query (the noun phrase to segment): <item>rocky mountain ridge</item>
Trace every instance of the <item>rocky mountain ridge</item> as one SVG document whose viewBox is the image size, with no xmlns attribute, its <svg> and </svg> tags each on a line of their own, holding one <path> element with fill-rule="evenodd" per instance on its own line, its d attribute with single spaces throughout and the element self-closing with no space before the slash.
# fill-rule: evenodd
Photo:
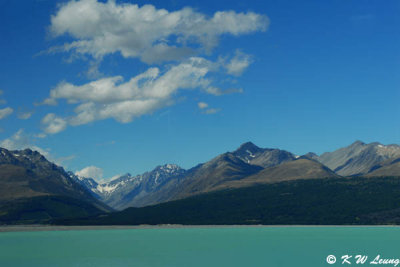
<svg viewBox="0 0 400 267">
<path fill-rule="evenodd" d="M 383 145 L 379 143 L 372 143 L 368 144 L 358 141 L 349 146 L 330 152 L 324 153 L 319 156 L 314 153 L 309 153 L 299 156 L 287 151 L 274 148 L 261 148 L 250 142 L 244 143 L 236 150 L 219 155 L 209 161 L 186 170 L 174 164 L 168 164 L 157 166 L 154 170 L 133 176 L 128 173 L 105 183 L 100 183 L 89 177 L 80 177 L 71 172 L 66 173 L 64 169 L 46 160 L 40 153 L 30 150 L 16 151 L 0 150 L 0 166 L 10 166 L 7 168 L 22 168 L 43 176 L 50 176 L 55 172 L 62 183 L 75 187 L 80 186 L 81 194 L 88 195 L 116 209 L 124 209 L 128 207 L 141 207 L 224 189 L 250 186 L 261 184 L 302 179 L 335 178 L 342 176 L 355 176 L 360 175 L 373 177 L 389 175 L 394 176 L 400 175 L 400 145 Z M 22 187 L 33 194 L 43 195 L 43 191 Z M 72 190 L 70 194 L 76 197 L 76 192 Z M 19 170 L 21 175 L 25 175 Z"/>
</svg>

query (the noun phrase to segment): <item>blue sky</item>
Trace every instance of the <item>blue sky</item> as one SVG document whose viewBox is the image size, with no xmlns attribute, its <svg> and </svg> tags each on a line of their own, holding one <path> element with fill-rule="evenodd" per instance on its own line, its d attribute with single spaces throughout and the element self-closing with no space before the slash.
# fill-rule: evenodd
<svg viewBox="0 0 400 267">
<path fill-rule="evenodd" d="M 384 144 L 400 143 L 400 89 L 400 3 L 396 1 L 335 1 L 185 1 L 177 0 L 151 1 L 58 1 L 34 0 L 21 2 L 0 0 L 0 119 L 0 145 L 11 149 L 34 148 L 70 170 L 77 171 L 93 165 L 99 168 L 93 175 L 105 178 L 128 172 L 138 174 L 165 163 L 175 163 L 187 169 L 226 151 L 235 150 L 242 142 L 251 141 L 259 146 L 283 148 L 299 155 L 312 151 L 318 153 L 333 150 L 359 140 L 366 142 L 378 141 Z"/>
</svg>

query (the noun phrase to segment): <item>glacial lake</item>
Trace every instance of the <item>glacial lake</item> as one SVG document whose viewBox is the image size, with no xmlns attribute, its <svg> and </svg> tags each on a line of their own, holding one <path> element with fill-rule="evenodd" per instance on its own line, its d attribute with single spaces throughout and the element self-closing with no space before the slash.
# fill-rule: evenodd
<svg viewBox="0 0 400 267">
<path fill-rule="evenodd" d="M 359 255 L 369 256 L 364 266 L 394 266 L 394 264 L 378 265 L 371 265 L 370 262 L 379 254 L 381 258 L 390 259 L 400 258 L 400 228 L 396 227 L 189 227 L 187 228 L 160 228 L 138 229 L 93 230 L 42 231 L 26 232 L 0 232 L 0 266 L 125 266 L 154 267 L 163 266 L 184 267 L 197 266 L 201 267 L 242 266 L 248 267 L 255 266 L 269 266 L 274 267 L 285 266 L 348 266 L 342 264 L 341 255 L 353 255 L 350 261 L 355 261 L 354 256 Z M 335 255 L 337 260 L 335 264 L 327 264 L 327 255 Z M 353 262 L 351 266 L 357 265 Z"/>
</svg>

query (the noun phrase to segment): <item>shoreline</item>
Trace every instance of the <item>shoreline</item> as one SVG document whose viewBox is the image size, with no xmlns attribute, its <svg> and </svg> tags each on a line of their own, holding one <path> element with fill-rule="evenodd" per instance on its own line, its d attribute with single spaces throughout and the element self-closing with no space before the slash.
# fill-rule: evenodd
<svg viewBox="0 0 400 267">
<path fill-rule="evenodd" d="M 169 224 L 163 225 L 115 225 L 93 226 L 65 226 L 43 225 L 8 225 L 0 226 L 0 233 L 5 232 L 29 232 L 52 231 L 80 231 L 103 230 L 118 230 L 141 229 L 169 229 L 192 228 L 297 228 L 308 228 L 312 227 L 317 228 L 342 227 L 355 227 L 359 228 L 368 227 L 382 228 L 389 227 L 400 227 L 397 225 L 191 225 Z"/>
</svg>

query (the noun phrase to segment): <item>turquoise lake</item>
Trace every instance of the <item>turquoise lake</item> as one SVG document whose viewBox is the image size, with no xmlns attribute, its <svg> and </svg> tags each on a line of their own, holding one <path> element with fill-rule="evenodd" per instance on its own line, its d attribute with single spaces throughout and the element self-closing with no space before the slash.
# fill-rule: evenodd
<svg viewBox="0 0 400 267">
<path fill-rule="evenodd" d="M 363 265 L 372 266 L 369 262 L 379 254 L 383 258 L 400 258 L 400 228 L 394 227 L 224 227 L 206 228 L 185 228 L 110 230 L 80 230 L 58 231 L 22 232 L 10 232 L 0 233 L 0 266 L 172 266 L 176 267 L 201 266 L 269 266 L 274 267 L 285 266 L 343 266 L 340 257 L 344 255 L 368 255 L 368 261 Z M 338 258 L 335 264 L 329 265 L 326 260 L 328 255 L 334 255 Z M 354 261 L 351 266 L 356 265 Z"/>
</svg>

